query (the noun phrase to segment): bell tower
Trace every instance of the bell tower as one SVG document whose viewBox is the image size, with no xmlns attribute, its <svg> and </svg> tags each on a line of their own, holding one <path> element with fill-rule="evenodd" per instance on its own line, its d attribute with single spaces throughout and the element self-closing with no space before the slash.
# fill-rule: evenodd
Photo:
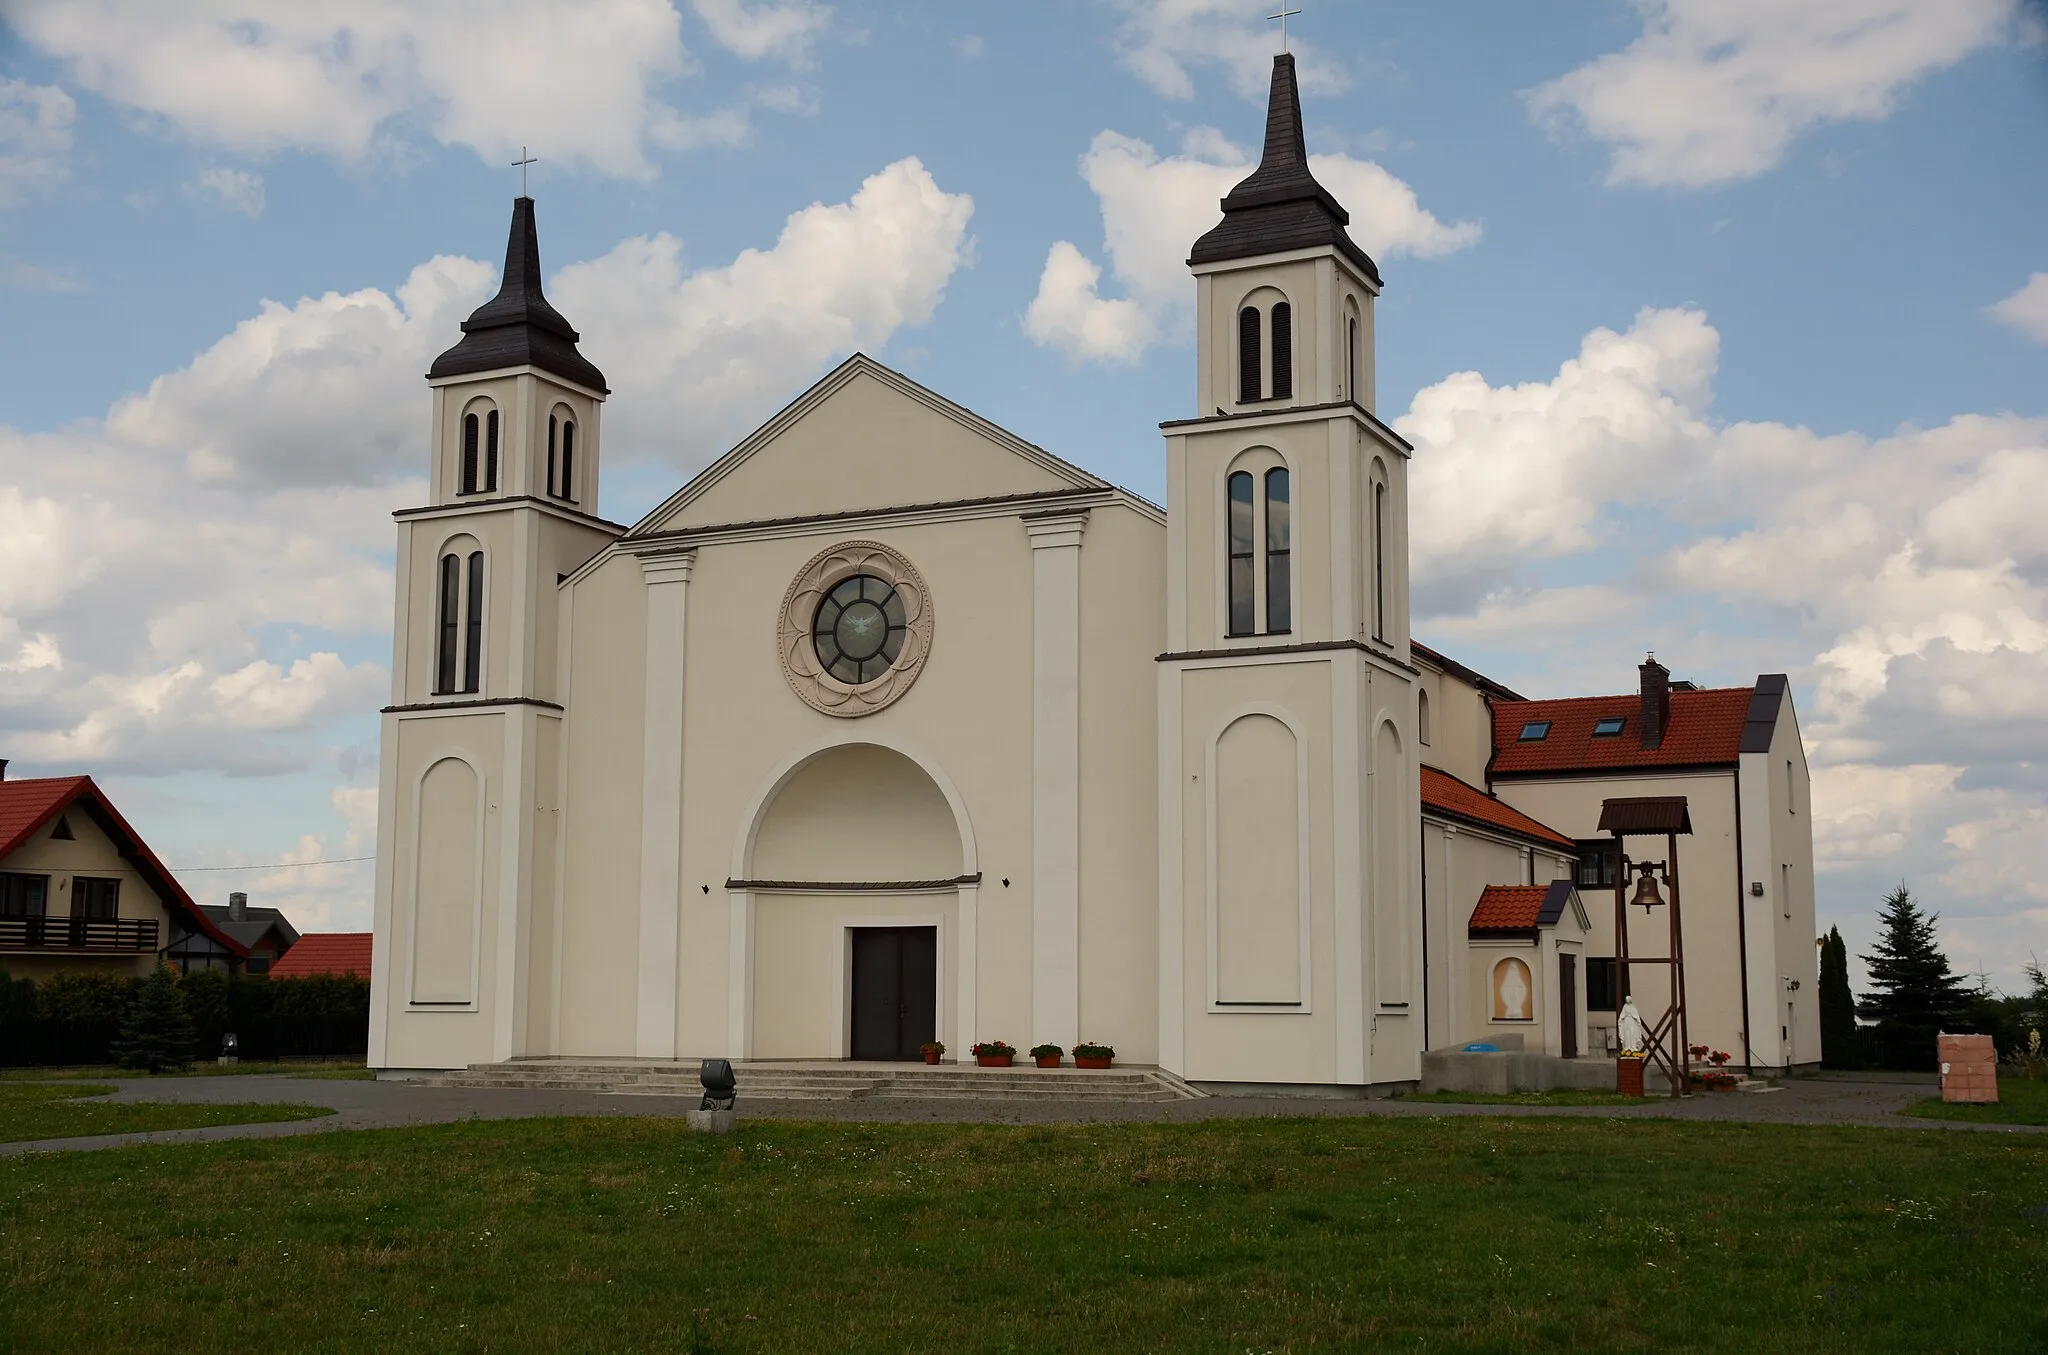
<svg viewBox="0 0 2048 1355">
<path fill-rule="evenodd" d="M 1293 57 L 1276 56 L 1262 163 L 1221 201 L 1222 220 L 1195 243 L 1188 262 L 1197 284 L 1197 417 L 1165 423 L 1168 489 L 1168 651 L 1160 660 L 1162 1062 L 1190 1079 L 1365 1086 L 1419 1075 L 1421 968 L 1414 670 L 1408 665 L 1407 470 L 1412 448 L 1374 415 L 1374 302 L 1383 284 L 1373 259 L 1348 236 L 1349 215 L 1309 169 Z"/>
<path fill-rule="evenodd" d="M 601 454 L 600 411 L 608 392 L 602 374 L 577 349 L 579 335 L 543 294 L 533 199 L 515 199 L 500 291 L 464 321 L 462 340 L 437 358 L 426 376 L 433 396 L 427 503 L 398 512 L 392 703 L 383 712 L 380 758 L 379 846 L 370 1063 L 381 1068 L 448 1068 L 535 1052 L 547 1041 L 553 919 L 563 707 L 559 682 L 560 580 L 624 530 L 595 516 Z"/>
</svg>

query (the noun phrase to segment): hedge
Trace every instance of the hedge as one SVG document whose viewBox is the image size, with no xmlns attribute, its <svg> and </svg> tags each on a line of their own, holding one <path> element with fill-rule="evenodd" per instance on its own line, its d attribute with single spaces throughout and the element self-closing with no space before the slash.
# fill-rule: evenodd
<svg viewBox="0 0 2048 1355">
<path fill-rule="evenodd" d="M 217 1058 L 226 1032 L 237 1035 L 239 1057 L 246 1060 L 310 1057 L 361 1060 L 368 1054 L 369 981 L 358 977 L 316 976 L 283 979 L 202 971 L 176 977 L 176 990 L 196 1030 L 198 1057 Z M 0 970 L 0 1066 L 49 1066 L 112 1063 L 115 1039 L 144 979 L 92 971 L 62 972 L 40 981 L 13 979 Z"/>
</svg>

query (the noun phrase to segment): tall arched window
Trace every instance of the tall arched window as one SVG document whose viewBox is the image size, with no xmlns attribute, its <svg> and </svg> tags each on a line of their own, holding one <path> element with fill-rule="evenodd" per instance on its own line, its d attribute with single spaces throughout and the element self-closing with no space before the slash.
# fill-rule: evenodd
<svg viewBox="0 0 2048 1355">
<path fill-rule="evenodd" d="M 452 553 L 442 557 L 440 562 L 437 649 L 434 688 L 436 693 L 454 692 L 456 683 L 460 609 L 460 559 Z"/>
<path fill-rule="evenodd" d="M 474 412 L 464 415 L 462 426 L 461 470 L 459 492 L 465 494 L 472 494 L 478 492 L 479 422 L 479 418 Z"/>
<path fill-rule="evenodd" d="M 1249 471 L 1238 471 L 1228 477 L 1228 633 L 1233 636 L 1249 635 L 1255 631 L 1254 516 L 1254 477 Z"/>
<path fill-rule="evenodd" d="M 499 413 L 494 408 L 486 414 L 484 491 L 496 491 L 498 487 L 499 455 Z"/>
<path fill-rule="evenodd" d="M 1274 399 L 1291 399 L 1293 395 L 1291 305 L 1283 300 L 1272 307 L 1272 395 Z"/>
<path fill-rule="evenodd" d="M 1386 483 L 1376 481 L 1373 488 L 1374 517 L 1373 536 L 1374 636 L 1382 641 L 1386 640 L 1386 593 L 1385 570 L 1386 546 Z"/>
<path fill-rule="evenodd" d="M 1426 690 L 1419 690 L 1418 695 L 1418 722 L 1417 726 L 1418 742 L 1424 745 L 1431 744 L 1431 717 L 1430 700 Z"/>
<path fill-rule="evenodd" d="M 574 473 L 576 426 L 572 421 L 564 420 L 562 427 L 562 449 L 561 456 L 560 497 L 572 503 L 576 501 Z"/>
<path fill-rule="evenodd" d="M 484 586 L 485 571 L 483 552 L 477 550 L 468 556 L 468 590 L 466 624 L 466 647 L 463 688 L 465 693 L 474 693 L 480 690 L 480 672 L 482 655 Z"/>
<path fill-rule="evenodd" d="M 1240 403 L 1254 403 L 1261 399 L 1262 387 L 1260 331 L 1261 317 L 1257 306 L 1247 306 L 1240 310 L 1239 321 Z"/>
<path fill-rule="evenodd" d="M 1358 389 L 1358 354 L 1359 320 L 1354 316 L 1347 319 L 1346 378 L 1346 397 L 1355 402 L 1359 402 Z"/>
<path fill-rule="evenodd" d="M 558 475 L 558 437 L 559 421 L 556 415 L 551 414 L 549 418 L 548 431 L 547 493 L 551 496 L 557 495 Z"/>
<path fill-rule="evenodd" d="M 1270 634 L 1288 633 L 1291 629 L 1291 517 L 1289 472 L 1284 468 L 1272 468 L 1265 473 L 1266 632 Z"/>
</svg>

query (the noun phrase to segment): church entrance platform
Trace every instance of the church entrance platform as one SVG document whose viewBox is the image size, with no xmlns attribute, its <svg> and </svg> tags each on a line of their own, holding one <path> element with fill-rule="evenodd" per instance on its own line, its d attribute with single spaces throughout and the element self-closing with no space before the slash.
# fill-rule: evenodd
<svg viewBox="0 0 2048 1355">
<path fill-rule="evenodd" d="M 971 1065 L 868 1061 L 765 1061 L 734 1063 L 739 1101 L 850 1101 L 877 1098 L 948 1101 L 1164 1102 L 1204 1098 L 1206 1094 L 1174 1075 L 1154 1066 L 1136 1065 L 1099 1070 L 1026 1066 L 995 1070 Z M 508 1062 L 475 1065 L 434 1079 L 435 1085 L 469 1088 L 497 1088 L 697 1097 L 702 1094 L 699 1062 L 625 1058 L 591 1059 L 565 1058 L 519 1058 Z"/>
</svg>

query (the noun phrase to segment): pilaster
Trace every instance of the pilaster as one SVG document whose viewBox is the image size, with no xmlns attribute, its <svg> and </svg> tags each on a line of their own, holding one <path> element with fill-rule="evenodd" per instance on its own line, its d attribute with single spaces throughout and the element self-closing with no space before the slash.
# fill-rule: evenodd
<svg viewBox="0 0 2048 1355">
<path fill-rule="evenodd" d="M 1079 1041 L 1079 628 L 1080 548 L 1088 514 L 1081 512 L 1027 518 L 1024 523 L 1033 553 L 1034 602 L 1033 617 L 1033 1041 L 1069 1048 Z"/>
<path fill-rule="evenodd" d="M 641 1057 L 674 1058 L 676 1044 L 682 805 L 684 684 L 686 653 L 686 599 L 694 552 L 641 557 L 646 589 L 646 646 L 637 1007 L 635 1053 Z"/>
</svg>

